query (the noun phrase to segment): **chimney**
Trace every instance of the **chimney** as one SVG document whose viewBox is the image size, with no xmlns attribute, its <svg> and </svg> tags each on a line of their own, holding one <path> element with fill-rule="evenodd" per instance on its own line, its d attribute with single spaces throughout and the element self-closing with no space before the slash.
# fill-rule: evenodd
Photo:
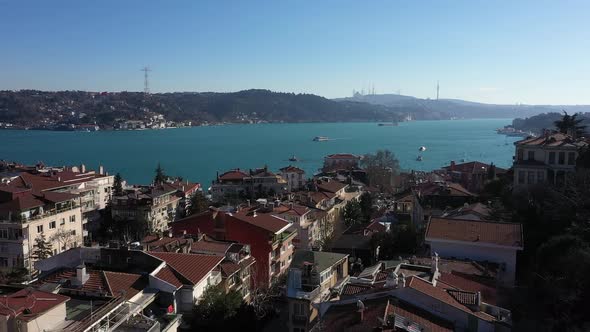
<svg viewBox="0 0 590 332">
<path fill-rule="evenodd" d="M 253 211 L 252 217 L 257 217 L 257 215 L 256 211 Z"/>
<path fill-rule="evenodd" d="M 388 273 L 385 284 L 385 287 L 392 287 L 397 288 L 398 284 L 398 278 L 397 274 L 393 271 L 389 272 L 391 273 Z"/>
<path fill-rule="evenodd" d="M 85 284 L 85 282 L 89 279 L 89 275 L 87 274 L 85 265 L 82 262 L 82 264 L 76 267 L 76 276 L 75 280 L 72 281 L 73 284 L 77 286 L 81 286 Z"/>
<path fill-rule="evenodd" d="M 476 302 L 478 312 L 480 309 L 481 311 L 482 299 L 481 293 L 479 290 L 476 294 Z"/>
<path fill-rule="evenodd" d="M 436 274 L 439 270 L 438 264 L 439 262 L 439 257 L 438 253 L 435 252 L 433 256 L 432 255 L 431 269 L 431 273 Z"/>
<path fill-rule="evenodd" d="M 81 164 L 80 168 L 80 172 L 82 173 L 86 173 L 86 166 L 83 164 Z"/>
<path fill-rule="evenodd" d="M 99 175 L 104 175 L 104 166 L 100 165 L 99 168 Z"/>
<path fill-rule="evenodd" d="M 293 209 L 293 203 L 291 202 L 289 202 L 289 209 Z"/>
<path fill-rule="evenodd" d="M 399 287 L 400 287 L 404 288 L 406 285 L 406 278 L 404 273 L 401 273 L 398 277 L 398 283 Z"/>
</svg>

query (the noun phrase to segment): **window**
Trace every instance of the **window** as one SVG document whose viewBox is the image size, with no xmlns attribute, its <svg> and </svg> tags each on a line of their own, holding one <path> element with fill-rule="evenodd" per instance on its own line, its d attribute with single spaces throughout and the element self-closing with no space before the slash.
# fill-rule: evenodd
<svg viewBox="0 0 590 332">
<path fill-rule="evenodd" d="M 571 165 L 575 165 L 575 158 L 576 160 L 575 152 L 569 152 L 568 155 L 568 163 L 566 164 Z"/>
<path fill-rule="evenodd" d="M 305 315 L 305 312 L 303 303 L 302 303 L 297 302 L 293 303 L 293 312 L 295 316 L 301 316 Z"/>
<path fill-rule="evenodd" d="M 559 152 L 558 164 L 560 165 L 564 165 L 565 163 L 565 152 Z"/>
<path fill-rule="evenodd" d="M 528 160 L 535 160 L 535 155 L 534 151 L 528 151 Z"/>
<path fill-rule="evenodd" d="M 76 235 L 76 231 L 74 229 L 73 231 L 72 229 L 71 234 L 75 236 Z"/>
<path fill-rule="evenodd" d="M 51 221 L 49 224 L 49 229 L 55 229 L 56 227 L 56 221 Z"/>
<path fill-rule="evenodd" d="M 533 171 L 528 171 L 527 178 L 527 184 L 533 184 L 535 179 L 535 172 Z"/>
<path fill-rule="evenodd" d="M 4 257 L 0 257 L 0 267 L 8 267 L 8 258 Z"/>
<path fill-rule="evenodd" d="M 525 177 L 525 171 L 519 171 L 518 174 L 518 183 L 520 184 L 524 184 L 525 182 L 524 183 Z"/>
<path fill-rule="evenodd" d="M 43 225 L 38 225 L 37 228 L 37 233 L 42 233 L 43 231 Z"/>
<path fill-rule="evenodd" d="M 519 160 L 519 161 L 524 159 L 524 156 L 523 158 L 524 151 L 522 149 L 518 149 L 517 152 L 517 160 Z"/>
<path fill-rule="evenodd" d="M 8 229 L 0 229 L 0 238 L 4 239 L 8 239 Z"/>
<path fill-rule="evenodd" d="M 69 219 L 70 223 L 76 222 L 76 216 L 74 215 L 70 216 Z"/>
<path fill-rule="evenodd" d="M 549 152 L 549 164 L 555 164 L 555 152 Z"/>
<path fill-rule="evenodd" d="M 65 224 L 65 219 L 63 218 L 61 218 L 60 222 L 60 226 L 66 225 Z"/>
</svg>

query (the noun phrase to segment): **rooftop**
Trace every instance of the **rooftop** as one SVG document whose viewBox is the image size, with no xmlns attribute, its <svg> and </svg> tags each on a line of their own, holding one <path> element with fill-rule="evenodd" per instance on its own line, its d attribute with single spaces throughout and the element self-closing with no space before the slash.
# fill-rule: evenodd
<svg viewBox="0 0 590 332">
<path fill-rule="evenodd" d="M 26 288 L 28 289 L 23 289 L 9 295 L 0 297 L 0 302 L 3 306 L 0 306 L 0 313 L 4 316 L 15 316 L 22 320 L 28 321 L 33 319 L 59 305 L 69 300 L 69 297 L 57 294 Z"/>
<path fill-rule="evenodd" d="M 438 240 L 455 241 L 475 243 L 482 243 L 521 248 L 523 247 L 522 228 L 522 224 L 493 222 L 440 218 L 432 218 L 428 225 L 426 232 L 426 240 Z"/>
<path fill-rule="evenodd" d="M 575 149 L 589 145 L 582 139 L 574 139 L 569 135 L 564 134 L 560 133 L 554 133 L 549 135 L 537 137 L 530 137 L 513 143 L 517 146 L 525 146 L 530 147 L 534 146 L 545 147 L 551 147 L 570 148 Z"/>
<path fill-rule="evenodd" d="M 222 262 L 225 257 L 213 255 L 190 254 L 176 253 L 152 252 L 150 254 L 166 262 L 168 266 L 191 283 L 195 285 L 199 283 L 206 275 Z"/>
<path fill-rule="evenodd" d="M 299 268 L 303 268 L 304 266 L 309 264 L 317 266 L 317 271 L 321 272 L 333 266 L 348 256 L 347 254 L 343 254 L 328 252 L 323 252 L 307 250 L 298 250 L 294 252 L 294 256 L 291 263 L 291 267 Z"/>
<path fill-rule="evenodd" d="M 267 213 L 258 213 L 255 211 L 240 211 L 236 213 L 231 215 L 234 218 L 276 234 L 286 229 L 290 224 L 287 220 L 271 214 Z"/>
</svg>

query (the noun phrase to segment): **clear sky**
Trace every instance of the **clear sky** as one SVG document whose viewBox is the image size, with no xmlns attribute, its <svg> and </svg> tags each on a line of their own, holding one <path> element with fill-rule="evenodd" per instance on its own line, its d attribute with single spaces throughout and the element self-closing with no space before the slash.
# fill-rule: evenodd
<svg viewBox="0 0 590 332">
<path fill-rule="evenodd" d="M 552 1 L 532 0 L 483 1 L 473 0 L 393 1 L 302 0 L 242 1 L 152 1 L 110 0 L 90 1 L 0 0 L 0 89 L 84 90 L 97 91 L 142 91 L 143 85 L 142 66 L 148 65 L 152 68 L 150 84 L 152 92 L 187 91 L 234 91 L 252 88 L 263 88 L 275 91 L 314 93 L 331 98 L 351 95 L 353 89 L 359 90 L 374 85 L 377 93 L 400 93 L 420 97 L 434 97 L 437 79 L 441 86 L 441 97 L 500 103 L 561 104 L 590 104 L 590 1 Z"/>
</svg>

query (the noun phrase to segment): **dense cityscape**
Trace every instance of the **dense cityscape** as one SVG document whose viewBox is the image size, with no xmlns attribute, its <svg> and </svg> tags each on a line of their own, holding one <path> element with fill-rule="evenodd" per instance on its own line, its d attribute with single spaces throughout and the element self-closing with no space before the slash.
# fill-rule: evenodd
<svg viewBox="0 0 590 332">
<path fill-rule="evenodd" d="M 390 331 L 394 330 L 483 331 L 535 330 L 549 324 L 575 328 L 585 320 L 588 262 L 588 215 L 590 148 L 579 120 L 567 114 L 539 136 L 530 136 L 516 142 L 512 168 L 502 169 L 491 163 L 450 161 L 446 167 L 429 172 L 401 172 L 393 151 L 382 150 L 362 156 L 344 153 L 327 155 L 319 173 L 307 174 L 293 163 L 274 171 L 268 168 L 219 170 L 210 188 L 165 173 L 165 164 L 157 167 L 152 184 L 128 184 L 122 174 L 109 174 L 107 164 L 91 171 L 85 165 L 57 166 L 3 161 L 0 165 L 0 246 L 6 307 L 17 308 L 18 303 L 34 302 L 10 313 L 15 316 L 5 326 L 33 326 L 43 321 L 44 331 L 88 331 L 93 330 L 174 331 L 178 329 L 277 331 Z"/>
</svg>

